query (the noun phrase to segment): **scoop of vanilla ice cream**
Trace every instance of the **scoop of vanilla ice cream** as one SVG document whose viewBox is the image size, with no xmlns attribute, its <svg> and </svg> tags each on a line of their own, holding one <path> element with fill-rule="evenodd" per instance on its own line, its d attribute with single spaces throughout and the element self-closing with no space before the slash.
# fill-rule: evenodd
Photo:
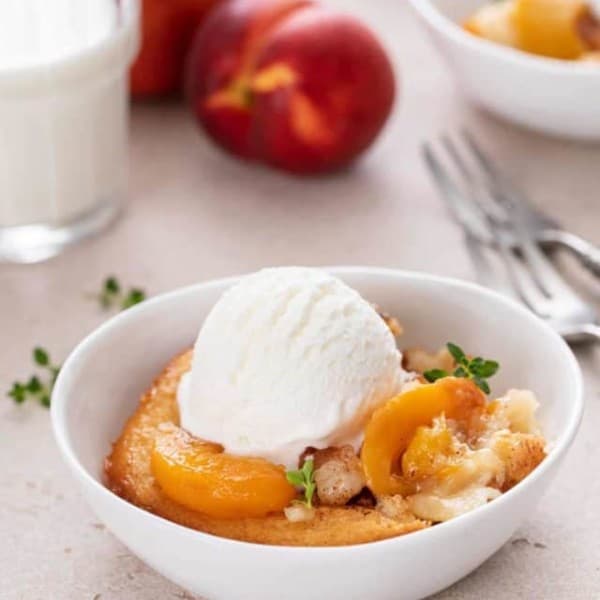
<svg viewBox="0 0 600 600">
<path fill-rule="evenodd" d="M 296 467 L 300 453 L 309 445 L 319 448 L 350 443 L 359 448 L 366 419 L 374 409 L 399 391 L 406 377 L 401 367 L 401 356 L 389 329 L 370 304 L 340 280 L 320 270 L 300 267 L 282 267 L 263 270 L 243 278 L 223 295 L 206 318 L 196 341 L 191 371 L 183 377 L 178 392 L 181 426 L 200 438 L 222 444 L 228 453 L 262 457 L 290 468 Z"/>
</svg>

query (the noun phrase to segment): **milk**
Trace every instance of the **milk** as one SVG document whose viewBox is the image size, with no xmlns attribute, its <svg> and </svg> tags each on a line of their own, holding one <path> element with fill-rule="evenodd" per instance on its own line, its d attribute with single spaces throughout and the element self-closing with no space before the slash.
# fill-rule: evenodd
<svg viewBox="0 0 600 600">
<path fill-rule="evenodd" d="M 105 205 L 118 206 L 125 193 L 127 150 L 127 72 L 136 47 L 137 0 L 1 0 L 0 5 L 0 259 L 7 244 L 32 244 L 32 238 L 18 240 L 15 227 L 35 224 L 45 226 L 55 234 L 62 227 L 69 238 L 69 228 L 88 219 Z"/>
<path fill-rule="evenodd" d="M 118 14 L 116 0 L 4 0 L 0 6 L 0 69 L 15 68 L 52 63 L 78 54 L 109 37 L 116 27 Z"/>
</svg>

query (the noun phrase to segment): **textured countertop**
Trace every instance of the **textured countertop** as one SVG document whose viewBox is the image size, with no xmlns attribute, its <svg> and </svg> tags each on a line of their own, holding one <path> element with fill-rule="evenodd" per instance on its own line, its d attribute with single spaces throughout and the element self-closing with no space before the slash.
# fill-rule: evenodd
<svg viewBox="0 0 600 600">
<path fill-rule="evenodd" d="M 300 180 L 239 163 L 220 153 L 198 134 L 185 110 L 174 104 L 135 106 L 132 117 L 131 154 L 131 188 L 125 215 L 113 229 L 47 263 L 34 266 L 0 266 L 0 391 L 30 372 L 30 350 L 39 343 L 61 362 L 77 342 L 107 317 L 84 294 L 97 289 L 106 275 L 115 273 L 125 284 L 144 286 L 152 295 L 197 281 L 277 264 L 361 264 L 416 269 L 471 279 L 472 275 L 459 232 L 450 221 L 426 177 L 418 155 L 421 140 L 464 124 L 475 130 L 540 205 L 570 228 L 600 244 L 598 193 L 600 148 L 554 141 L 512 128 L 467 107 L 442 64 L 401 2 L 336 0 L 369 22 L 384 38 L 402 75 L 402 99 L 387 130 L 373 150 L 353 171 L 322 179 Z M 3 600 L 142 600 L 194 598 L 141 563 L 96 521 L 60 459 L 52 437 L 48 411 L 36 405 L 15 406 L 7 398 L 0 403 L 0 595 Z M 437 596 L 437 600 L 571 599 L 590 600 L 600 597 L 600 377 L 600 348 L 577 351 L 585 374 L 587 407 L 581 431 L 553 487 L 514 538 L 472 575 Z M 582 281 L 591 297 L 600 298 L 600 284 L 586 279 Z"/>
</svg>

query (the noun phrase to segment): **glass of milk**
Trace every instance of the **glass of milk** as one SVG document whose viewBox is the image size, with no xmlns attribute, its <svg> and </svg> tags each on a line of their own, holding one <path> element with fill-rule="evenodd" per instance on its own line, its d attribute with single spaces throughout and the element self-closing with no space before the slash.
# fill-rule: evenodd
<svg viewBox="0 0 600 600">
<path fill-rule="evenodd" d="M 126 192 L 128 107 L 128 70 L 138 47 L 139 0 L 0 0 L 0 262 L 36 262 L 56 254 L 69 245 L 104 228 L 118 213 Z"/>
</svg>

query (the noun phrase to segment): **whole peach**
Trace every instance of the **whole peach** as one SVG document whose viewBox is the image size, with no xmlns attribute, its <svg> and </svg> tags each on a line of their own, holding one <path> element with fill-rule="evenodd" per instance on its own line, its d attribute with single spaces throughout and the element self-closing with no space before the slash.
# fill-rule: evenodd
<svg viewBox="0 0 600 600">
<path fill-rule="evenodd" d="M 395 87 L 394 74 L 388 57 L 373 33 L 353 17 L 332 11 L 305 0 L 229 0 L 214 10 L 196 33 L 187 66 L 186 83 L 190 102 L 199 122 L 210 136 L 226 149 L 242 157 L 260 161 L 297 173 L 311 173 L 337 169 L 350 163 L 374 141 L 389 116 L 394 101 Z"/>
<path fill-rule="evenodd" d="M 142 0 L 142 20 L 141 24 L 142 40 L 140 52 L 131 70 L 130 81 L 132 95 L 136 97 L 162 96 L 175 93 L 181 89 L 184 63 L 195 30 L 216 0 Z"/>
</svg>

